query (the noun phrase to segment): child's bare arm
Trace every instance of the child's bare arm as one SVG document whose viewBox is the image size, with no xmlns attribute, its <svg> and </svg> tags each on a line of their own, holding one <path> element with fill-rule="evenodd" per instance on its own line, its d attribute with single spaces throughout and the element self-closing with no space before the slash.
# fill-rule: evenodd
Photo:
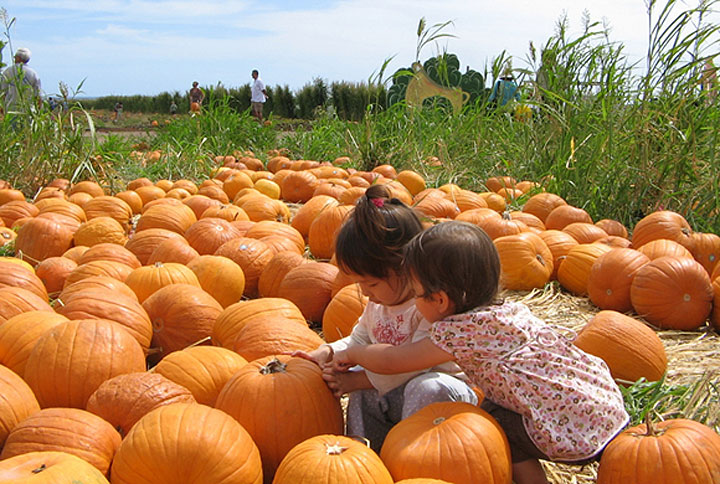
<svg viewBox="0 0 720 484">
<path fill-rule="evenodd" d="M 333 367 L 338 371 L 344 371 L 355 365 L 360 365 L 370 371 L 381 374 L 390 374 L 410 372 L 429 368 L 445 362 L 454 360 L 453 355 L 440 348 L 431 342 L 428 337 L 413 343 L 397 346 L 386 344 L 377 344 L 362 346 L 352 346 L 343 351 L 336 352 L 333 357 Z"/>
</svg>

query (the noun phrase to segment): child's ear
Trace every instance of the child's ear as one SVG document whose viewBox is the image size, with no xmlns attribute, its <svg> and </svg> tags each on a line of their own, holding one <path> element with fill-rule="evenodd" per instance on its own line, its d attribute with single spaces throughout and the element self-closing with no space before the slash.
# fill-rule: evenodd
<svg viewBox="0 0 720 484">
<path fill-rule="evenodd" d="M 448 295 L 446 291 L 441 290 L 435 293 L 436 300 L 438 304 L 438 308 L 442 313 L 447 314 L 453 314 L 455 309 L 455 304 Z"/>
</svg>

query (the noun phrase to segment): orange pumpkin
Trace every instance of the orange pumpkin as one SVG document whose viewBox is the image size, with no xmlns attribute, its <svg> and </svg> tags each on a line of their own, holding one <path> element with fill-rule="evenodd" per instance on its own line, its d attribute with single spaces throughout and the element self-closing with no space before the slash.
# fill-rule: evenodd
<svg viewBox="0 0 720 484">
<path fill-rule="evenodd" d="M 561 230 L 571 223 L 578 222 L 583 222 L 593 224 L 592 219 L 588 213 L 584 209 L 566 204 L 561 204 L 552 210 L 544 221 L 546 228 L 551 229 Z"/>
<path fill-rule="evenodd" d="M 242 270 L 245 276 L 245 285 L 244 294 L 249 297 L 256 297 L 258 293 L 258 284 L 259 278 L 264 268 L 275 255 L 268 245 L 259 240 L 248 237 L 237 237 L 223 244 L 215 251 L 214 255 L 227 257 L 235 262 Z"/>
<path fill-rule="evenodd" d="M 113 484 L 153 484 L 192 483 L 234 484 L 238 483 L 259 484 L 263 483 L 262 468 L 258 449 L 248 432 L 234 419 L 225 412 L 197 403 L 175 403 L 156 408 L 141 418 L 132 428 L 121 444 L 113 460 L 111 472 Z"/>
<path fill-rule="evenodd" d="M 670 419 L 653 425 L 649 420 L 645 423 L 635 426 L 626 430 L 613 439 L 604 450 L 598 470 L 597 484 L 621 484 L 692 483 L 696 484 L 717 482 L 720 471 L 720 436 L 712 429 L 698 422 L 685 419 Z"/>
<path fill-rule="evenodd" d="M 567 205 L 567 202 L 561 196 L 548 192 L 541 192 L 530 197 L 523 206 L 522 211 L 532 214 L 539 218 L 544 223 L 552 210 L 561 205 Z"/>
<path fill-rule="evenodd" d="M 596 260 L 602 255 L 612 250 L 609 246 L 602 244 L 579 244 L 570 249 L 565 258 L 558 269 L 557 278 L 562 287 L 574 294 L 580 296 L 588 295 L 588 283 L 592 267 Z"/>
<path fill-rule="evenodd" d="M 62 322 L 69 321 L 62 315 L 46 311 L 28 311 L 12 317 L 0 326 L 0 363 L 14 372 L 23 377 L 27 360 L 38 338 L 53 327 Z"/>
<path fill-rule="evenodd" d="M 133 234 L 124 246 L 136 256 L 142 265 L 147 264 L 149 257 L 159 244 L 165 240 L 172 237 L 179 238 L 183 237 L 182 235 L 167 229 L 157 228 L 151 228 Z"/>
<path fill-rule="evenodd" d="M 654 212 L 644 217 L 634 226 L 632 237 L 632 244 L 634 248 L 638 248 L 653 240 L 660 239 L 668 239 L 677 242 L 686 247 L 690 247 L 690 236 L 692 231 L 686 219 L 678 213 L 667 210 Z"/>
<path fill-rule="evenodd" d="M 273 480 L 273 484 L 296 484 L 300 482 L 327 483 L 333 482 L 340 483 L 358 483 L 393 484 L 394 480 L 379 456 L 363 443 L 346 436 L 325 434 L 312 437 L 298 444 L 290 450 L 280 463 Z"/>
<path fill-rule="evenodd" d="M 501 264 L 501 287 L 512 290 L 529 290 L 542 287 L 549 281 L 553 268 L 553 256 L 546 244 L 539 236 L 531 232 L 523 232 L 518 234 L 499 237 L 493 241 L 498 251 Z"/>
<path fill-rule="evenodd" d="M 65 257 L 52 257 L 46 259 L 38 264 L 36 268 L 36 274 L 43 283 L 48 293 L 54 297 L 62 290 L 67 276 L 76 268 L 78 264 L 70 259 Z"/>
<path fill-rule="evenodd" d="M 196 276 L 199 283 L 203 290 L 209 294 L 224 308 L 225 308 L 241 299 L 245 288 L 245 279 L 243 271 L 240 266 L 230 259 L 225 257 L 213 255 L 204 255 L 196 258 L 189 262 L 187 266 Z"/>
<path fill-rule="evenodd" d="M 133 269 L 141 267 L 141 264 L 136 255 L 125 247 L 114 243 L 100 243 L 88 249 L 81 254 L 77 261 L 78 266 L 84 264 L 94 261 L 112 261 L 119 262 L 128 266 Z"/>
<path fill-rule="evenodd" d="M 88 398 L 105 380 L 121 374 L 145 370 L 145 357 L 142 347 L 130 334 L 118 324 L 107 320 L 87 319 L 60 323 L 43 334 L 38 340 L 28 358 L 25 369 L 24 378 L 35 394 L 41 407 L 62 407 L 85 408 Z"/>
<path fill-rule="evenodd" d="M 595 225 L 604 230 L 608 235 L 612 236 L 616 236 L 624 238 L 628 238 L 628 232 L 626 227 L 620 222 L 616 220 L 608 219 L 602 219 L 594 223 Z"/>
<path fill-rule="evenodd" d="M 109 217 L 115 220 L 126 230 L 130 229 L 133 213 L 136 213 L 128 202 L 119 196 L 99 196 L 85 203 L 82 207 L 86 215 L 88 220 L 100 217 Z M 136 200 L 140 205 L 136 207 L 138 212 L 142 209 L 141 200 Z"/>
<path fill-rule="evenodd" d="M 706 270 L 711 275 L 720 257 L 720 236 L 713 233 L 707 233 L 697 232 L 690 235 L 689 249 L 693 256 Z"/>
<path fill-rule="evenodd" d="M 7 482 L 21 482 L 25 484 L 42 484 L 46 483 L 61 484 L 72 484 L 76 483 L 93 484 L 105 484 L 109 482 L 99 470 L 85 460 L 66 452 L 46 451 L 25 453 L 0 461 L 0 480 Z"/>
<path fill-rule="evenodd" d="M 191 261 L 199 256 L 198 252 L 188 244 L 187 240 L 183 238 L 169 238 L 160 243 L 153 251 L 147 261 L 148 265 L 153 265 L 158 262 L 163 263 L 178 263 L 186 265 Z"/>
<path fill-rule="evenodd" d="M 330 259 L 333 255 L 335 251 L 335 240 L 339 229 L 348 218 L 354 207 L 347 205 L 338 205 L 326 208 L 317 215 L 310 226 L 308 234 L 308 245 L 313 256 L 317 259 Z"/>
<path fill-rule="evenodd" d="M 651 323 L 663 329 L 692 330 L 699 328 L 709 316 L 712 308 L 713 292 L 710 280 L 703 266 L 692 258 L 675 258 L 666 256 L 651 261 L 638 270 L 632 283 L 630 292 L 632 305 L 637 313 Z"/>
<path fill-rule="evenodd" d="M 583 328 L 578 334 L 574 344 L 585 352 L 599 357 L 605 361 L 609 368 L 612 376 L 627 384 L 631 384 L 642 378 L 651 381 L 656 381 L 662 378 L 667 368 L 667 358 L 664 346 L 656 332 L 641 322 L 629 316 L 613 310 L 604 310 L 597 313 Z"/>
<path fill-rule="evenodd" d="M 591 267 L 587 285 L 589 298 L 598 308 L 626 312 L 631 311 L 630 289 L 633 279 L 638 270 L 650 261 L 648 257 L 639 251 L 628 248 L 615 248 L 599 256 Z"/>
<path fill-rule="evenodd" d="M 177 263 L 165 263 L 158 262 L 154 264 L 141 267 L 133 270 L 123 282 L 134 291 L 140 303 L 142 303 L 149 297 L 158 290 L 171 284 L 187 284 L 201 287 L 197 277 L 193 271 L 185 265 Z"/>
<path fill-rule="evenodd" d="M 100 276 L 105 276 L 114 278 L 119 281 L 124 282 L 133 270 L 131 267 L 121 262 L 110 260 L 96 260 L 80 264 L 66 276 L 63 288 L 67 287 L 77 282 L 89 277 Z"/>
<path fill-rule="evenodd" d="M 339 400 L 334 397 L 322 378 L 320 368 L 315 364 L 306 360 L 284 356 L 264 358 L 250 362 L 235 373 L 219 394 L 215 407 L 232 416 L 246 429 L 257 445 L 261 455 L 264 475 L 267 483 L 271 481 L 280 462 L 295 445 L 315 435 L 328 434 L 343 434 L 343 415 Z"/>
<path fill-rule="evenodd" d="M 25 289 L 45 300 L 49 299 L 47 289 L 42 279 L 38 276 L 37 272 L 18 259 L 15 259 L 16 263 L 10 259 L 0 260 L 0 288 L 7 287 L 15 287 Z"/>
<path fill-rule="evenodd" d="M 483 410 L 472 404 L 460 402 L 440 402 L 428 405 L 411 416 L 404 419 L 392 428 L 385 439 L 380 455 L 396 481 L 416 477 L 433 477 L 451 482 L 507 484 L 511 483 L 511 462 L 509 445 L 503 431 L 494 419 Z"/>
<path fill-rule="evenodd" d="M 678 257 L 693 257 L 691 252 L 681 244 L 672 240 L 666 239 L 656 239 L 642 245 L 637 250 L 647 256 L 651 260 L 653 260 L 663 256 Z"/>
<path fill-rule="evenodd" d="M 35 266 L 39 262 L 49 257 L 60 256 L 72 246 L 73 234 L 72 230 L 59 221 L 48 218 L 43 218 L 35 217 L 27 222 L 18 230 L 18 234 L 15 240 L 15 249 L 18 256 Z M 60 219 L 59 215 L 53 218 Z"/>
<path fill-rule="evenodd" d="M 13 316 L 30 311 L 43 311 L 54 312 L 52 308 L 47 301 L 29 290 L 17 287 L 0 287 L 0 326 Z"/>
<path fill-rule="evenodd" d="M 315 332 L 305 325 L 299 324 L 295 321 L 277 317 L 266 317 L 262 318 L 256 318 L 239 329 L 232 345 L 233 350 L 247 360 L 250 361 L 269 356 L 289 353 L 295 350 L 310 352 L 321 346 L 324 342 Z"/>
<path fill-rule="evenodd" d="M 189 227 L 184 235 L 189 245 L 201 255 L 207 255 L 215 253 L 220 246 L 233 239 L 243 235 L 233 224 L 221 218 L 202 218 Z"/>
<path fill-rule="evenodd" d="M 160 374 L 148 372 L 136 372 L 116 376 L 105 381 L 89 397 L 86 408 L 90 412 L 110 422 L 123 438 L 139 419 L 152 410 L 160 406 L 179 402 L 192 403 L 196 401 L 190 390 L 172 381 Z"/>
<path fill-rule="evenodd" d="M 278 296 L 290 300 L 299 308 L 306 319 L 317 323 L 321 323 L 326 308 L 330 301 L 333 282 L 338 273 L 339 269 L 334 265 L 324 262 L 311 261 L 297 266 L 290 270 L 283 279 L 278 290 Z"/>
<path fill-rule="evenodd" d="M 10 433 L 21 421 L 40 410 L 38 403 L 31 389 L 23 379 L 10 369 L 4 366 L 0 365 L 0 393 L 3 397 L 0 400 L 0 449 L 4 445 L 7 438 Z"/>
<path fill-rule="evenodd" d="M 342 338 L 349 335 L 359 318 L 363 312 L 368 301 L 367 297 L 363 295 L 359 285 L 355 284 L 349 284 L 338 291 L 332 298 L 325 311 L 322 321 L 322 328 L 324 337 L 326 342 L 331 342 Z"/>
<path fill-rule="evenodd" d="M 591 243 L 608 236 L 608 234 L 601 228 L 597 225 L 585 222 L 574 222 L 565 226 L 562 230 L 575 238 L 580 244 Z"/>
</svg>

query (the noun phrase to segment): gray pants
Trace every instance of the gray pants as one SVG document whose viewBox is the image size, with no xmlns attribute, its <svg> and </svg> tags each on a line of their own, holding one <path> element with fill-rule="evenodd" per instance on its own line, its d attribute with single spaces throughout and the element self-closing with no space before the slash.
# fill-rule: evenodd
<svg viewBox="0 0 720 484">
<path fill-rule="evenodd" d="M 400 386 L 381 396 L 376 389 L 358 390 L 350 393 L 347 412 L 347 434 L 351 436 L 358 436 L 367 438 L 370 442 L 370 448 L 379 453 L 385 438 L 390 429 L 401 420 L 413 414 L 430 403 L 452 401 L 459 401 L 474 404 L 478 402 L 477 396 L 474 392 L 465 382 L 446 373 L 428 372 L 417 376 Z"/>
</svg>

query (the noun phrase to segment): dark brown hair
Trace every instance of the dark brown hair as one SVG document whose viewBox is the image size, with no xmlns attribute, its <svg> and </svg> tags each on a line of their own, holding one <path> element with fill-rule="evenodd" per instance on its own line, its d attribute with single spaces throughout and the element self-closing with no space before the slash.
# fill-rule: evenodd
<svg viewBox="0 0 720 484">
<path fill-rule="evenodd" d="M 485 231 L 473 224 L 457 221 L 447 221 L 434 226 L 426 230 L 413 239 L 405 248 L 404 269 L 421 284 L 425 292 L 422 296 L 426 297 L 441 290 L 446 292 L 455 305 L 455 312 L 459 314 L 480 306 L 485 306 L 495 302 L 498 292 L 500 276 L 500 261 L 496 247 Z"/>
<path fill-rule="evenodd" d="M 371 185 L 359 199 L 351 215 L 338 232 L 335 252 L 337 263 L 343 270 L 357 274 L 380 278 L 386 278 L 391 270 L 401 274 L 402 269 L 403 251 L 406 244 L 423 229 L 421 222 L 415 211 L 396 198 L 392 198 L 390 189 L 383 185 Z"/>
</svg>

